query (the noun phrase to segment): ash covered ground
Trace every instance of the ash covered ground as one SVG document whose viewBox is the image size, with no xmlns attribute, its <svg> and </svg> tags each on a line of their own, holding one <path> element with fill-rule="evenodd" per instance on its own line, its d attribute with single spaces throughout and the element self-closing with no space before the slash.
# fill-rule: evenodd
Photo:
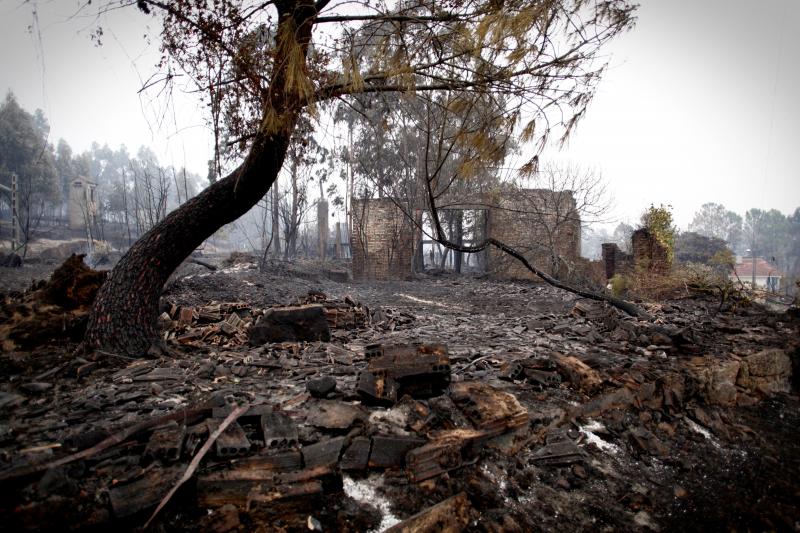
<svg viewBox="0 0 800 533">
<path fill-rule="evenodd" d="M 165 346 L 136 358 L 76 351 L 85 312 L 61 310 L 34 292 L 4 296 L 0 398 L 0 477 L 6 496 L 0 510 L 5 524 L 16 530 L 124 530 L 142 528 L 159 503 L 200 454 L 202 460 L 148 527 L 162 531 L 380 531 L 388 529 L 412 531 L 797 530 L 800 526 L 800 405 L 791 372 L 797 375 L 798 321 L 785 314 L 773 314 L 753 305 L 717 312 L 718 302 L 692 297 L 643 305 L 654 317 L 652 321 L 635 320 L 612 308 L 540 284 L 445 276 L 424 276 L 405 282 L 341 282 L 344 265 L 273 263 L 265 274 L 244 258 L 217 262 L 217 271 L 186 263 L 165 287 L 160 324 Z M 253 333 L 277 305 L 322 307 L 330 331 L 324 340 L 253 342 Z M 446 384 L 443 369 L 412 368 L 411 378 L 398 377 L 395 397 L 384 390 L 365 394 L 364 373 L 392 377 L 393 367 L 375 365 L 395 353 L 407 360 L 432 354 L 447 358 Z M 247 407 L 214 443 L 210 437 L 237 407 Z M 47 315 L 47 325 L 37 330 L 37 317 Z M 370 351 L 380 350 L 383 358 L 369 359 Z"/>
</svg>

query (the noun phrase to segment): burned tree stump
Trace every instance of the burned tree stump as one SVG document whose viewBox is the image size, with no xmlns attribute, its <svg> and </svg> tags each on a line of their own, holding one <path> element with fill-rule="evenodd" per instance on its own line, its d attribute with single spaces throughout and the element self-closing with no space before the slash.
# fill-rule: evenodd
<svg viewBox="0 0 800 533">
<path fill-rule="evenodd" d="M 83 263 L 83 255 L 72 254 L 52 275 L 50 281 L 24 294 L 21 299 L 6 301 L 0 308 L 0 342 L 5 350 L 9 351 L 18 348 L 29 349 L 54 341 L 62 342 L 66 338 L 77 342 L 83 337 L 90 308 L 100 287 L 106 278 L 106 273 L 93 270 Z"/>
<path fill-rule="evenodd" d="M 65 309 L 73 309 L 81 307 L 87 307 L 91 305 L 96 295 L 107 276 L 106 272 L 96 271 L 87 266 L 83 261 L 84 255 L 72 254 L 59 268 L 54 271 L 49 281 L 43 290 L 44 300 L 60 306 Z"/>
</svg>

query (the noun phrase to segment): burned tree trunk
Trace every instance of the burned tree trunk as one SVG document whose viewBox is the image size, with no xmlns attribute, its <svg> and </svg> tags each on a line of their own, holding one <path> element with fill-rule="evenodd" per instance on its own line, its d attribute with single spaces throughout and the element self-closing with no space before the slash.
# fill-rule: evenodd
<svg viewBox="0 0 800 533">
<path fill-rule="evenodd" d="M 100 291 L 93 307 L 85 339 L 90 347 L 119 354 L 141 354 L 147 350 L 156 335 L 154 327 L 157 319 L 158 303 L 162 288 L 170 275 L 191 252 L 220 227 L 240 217 L 255 204 L 254 200 L 264 196 L 280 170 L 290 135 L 285 134 L 266 139 L 258 154 L 226 178 L 217 182 L 173 212 L 138 240 L 121 259 Z"/>
<path fill-rule="evenodd" d="M 162 288 L 169 276 L 192 251 L 222 226 L 240 217 L 264 196 L 276 178 L 282 166 L 299 113 L 305 101 L 301 82 L 287 82 L 287 68 L 299 69 L 289 58 L 297 57 L 299 51 L 305 59 L 316 10 L 311 0 L 277 3 L 280 18 L 271 88 L 271 99 L 265 106 L 264 117 L 247 158 L 241 166 L 225 178 L 213 184 L 197 196 L 191 199 L 154 226 L 133 245 L 116 266 L 96 298 L 90 317 L 85 340 L 87 348 L 116 354 L 141 355 L 155 339 L 158 302 Z"/>
<path fill-rule="evenodd" d="M 456 244 L 460 246 L 463 245 L 463 211 L 459 210 L 454 212 L 455 218 L 455 232 L 454 236 Z M 462 268 L 463 253 L 459 251 L 454 251 L 454 272 L 460 275 Z"/>
</svg>

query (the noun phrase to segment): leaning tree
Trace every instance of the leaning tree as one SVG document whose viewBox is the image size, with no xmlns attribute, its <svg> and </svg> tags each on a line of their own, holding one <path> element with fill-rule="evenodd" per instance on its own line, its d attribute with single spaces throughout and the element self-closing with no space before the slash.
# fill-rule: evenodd
<svg viewBox="0 0 800 533">
<path fill-rule="evenodd" d="M 326 112 L 326 103 L 372 93 L 414 94 L 458 91 L 466 99 L 484 100 L 493 95 L 504 102 L 504 114 L 495 127 L 539 149 L 553 136 L 566 138 L 584 114 L 605 65 L 599 53 L 604 44 L 633 25 L 634 6 L 624 0 L 406 0 L 392 2 L 365 0 L 220 0 L 209 2 L 191 0 L 124 0 L 144 12 L 161 17 L 163 62 L 167 82 L 185 74 L 207 95 L 215 124 L 226 120 L 228 140 L 244 147 L 242 162 L 227 175 L 179 207 L 139 239 L 114 268 L 95 300 L 86 333 L 87 348 L 102 352 L 135 355 L 147 349 L 155 338 L 159 293 L 171 273 L 201 243 L 223 225 L 237 219 L 263 197 L 278 176 L 299 118 L 304 112 L 313 117 Z M 465 142 L 485 143 L 485 136 L 477 132 Z"/>
</svg>

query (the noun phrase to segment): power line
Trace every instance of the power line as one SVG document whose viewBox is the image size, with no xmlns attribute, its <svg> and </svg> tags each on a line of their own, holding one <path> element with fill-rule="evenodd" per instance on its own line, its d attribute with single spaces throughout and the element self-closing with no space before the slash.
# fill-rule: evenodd
<svg viewBox="0 0 800 533">
<path fill-rule="evenodd" d="M 778 47 L 772 98 L 771 105 L 769 130 L 767 140 L 767 150 L 764 163 L 764 168 L 762 176 L 762 182 L 759 193 L 760 195 L 760 203 L 763 204 L 764 192 L 766 185 L 769 162 L 771 156 L 775 117 L 775 110 L 777 98 L 777 92 L 783 54 L 784 22 L 786 20 L 788 4 L 789 0 L 784 0 L 783 12 L 778 22 L 779 27 L 778 36 Z"/>
</svg>

